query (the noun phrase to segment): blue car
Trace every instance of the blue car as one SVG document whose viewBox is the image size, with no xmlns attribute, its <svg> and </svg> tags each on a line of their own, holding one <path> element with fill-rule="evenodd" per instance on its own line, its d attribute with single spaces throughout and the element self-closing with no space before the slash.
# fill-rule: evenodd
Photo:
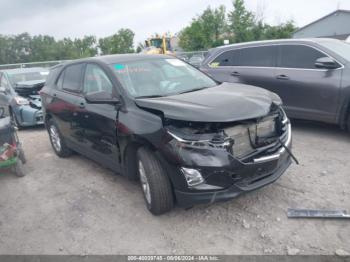
<svg viewBox="0 0 350 262">
<path fill-rule="evenodd" d="M 49 72 L 46 68 L 22 68 L 18 69 L 0 70 L 0 107 L 5 108 L 14 121 L 15 125 L 19 128 L 28 126 L 43 125 L 43 117 L 41 99 L 39 93 L 40 89 L 44 86 L 46 78 Z"/>
</svg>

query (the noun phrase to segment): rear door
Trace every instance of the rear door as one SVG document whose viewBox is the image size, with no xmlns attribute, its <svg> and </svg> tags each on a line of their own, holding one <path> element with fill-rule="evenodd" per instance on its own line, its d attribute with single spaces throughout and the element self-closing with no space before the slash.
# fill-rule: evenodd
<svg viewBox="0 0 350 262">
<path fill-rule="evenodd" d="M 275 80 L 274 77 L 274 69 L 277 57 L 277 50 L 276 46 L 267 46 L 263 46 L 243 47 L 238 49 L 228 50 L 218 55 L 208 66 L 205 70 L 211 76 L 218 81 L 223 82 L 241 83 L 258 86 L 264 88 L 269 89 Z"/>
<path fill-rule="evenodd" d="M 51 95 L 51 101 L 47 105 L 47 111 L 50 111 L 58 125 L 60 131 L 63 135 L 70 146 L 75 148 L 81 136 L 80 131 L 77 124 L 77 118 L 79 113 L 81 109 L 77 105 L 77 101 L 82 94 L 82 80 L 83 72 L 85 64 L 79 63 L 67 66 L 60 74 Z"/>
<path fill-rule="evenodd" d="M 117 109 L 115 105 L 107 104 L 88 104 L 83 95 L 76 100 L 77 106 L 80 108 L 77 119 L 77 128 L 79 131 L 79 142 L 80 146 L 84 151 L 85 155 L 116 171 L 119 171 L 119 150 L 117 144 L 117 132 L 116 128 L 117 116 Z M 83 79 L 83 94 L 85 95 L 101 91 L 105 91 L 114 96 L 116 95 L 116 91 L 107 73 L 100 65 L 93 63 L 88 63 L 86 67 Z"/>
<path fill-rule="evenodd" d="M 322 51 L 311 46 L 299 44 L 287 44 L 279 46 L 279 54 L 275 78 L 277 81 L 272 90 L 280 95 L 284 103 L 287 112 L 291 117 L 316 120 L 328 122 L 334 122 L 336 118 L 336 114 L 338 107 L 342 68 L 339 63 L 339 69 L 319 69 L 314 66 L 317 59 L 328 55 Z"/>
</svg>

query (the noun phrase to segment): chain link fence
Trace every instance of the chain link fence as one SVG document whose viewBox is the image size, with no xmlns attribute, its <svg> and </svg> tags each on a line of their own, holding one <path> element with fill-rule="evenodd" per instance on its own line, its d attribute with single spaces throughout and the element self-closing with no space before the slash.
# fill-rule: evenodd
<svg viewBox="0 0 350 262">
<path fill-rule="evenodd" d="M 25 68 L 40 67 L 49 68 L 56 65 L 61 63 L 71 61 L 69 60 L 56 60 L 54 61 L 46 61 L 38 62 L 22 63 L 8 64 L 0 65 L 0 70 L 7 69 Z M 176 52 L 175 56 L 178 58 L 183 60 L 197 67 L 198 67 L 206 55 L 207 55 L 208 51 L 197 51 L 193 52 Z"/>
</svg>

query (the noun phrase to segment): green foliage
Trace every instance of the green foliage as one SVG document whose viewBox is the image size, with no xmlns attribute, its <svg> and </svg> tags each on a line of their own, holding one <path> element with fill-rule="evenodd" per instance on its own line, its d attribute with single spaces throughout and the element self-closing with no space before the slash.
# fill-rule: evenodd
<svg viewBox="0 0 350 262">
<path fill-rule="evenodd" d="M 184 49 L 189 51 L 200 50 L 205 50 L 211 47 L 220 45 L 223 43 L 223 39 L 226 27 L 226 14 L 224 5 L 212 10 L 209 6 L 200 16 L 193 19 L 190 25 L 186 27 L 180 32 L 179 37 L 180 38 L 179 45 Z"/>
<path fill-rule="evenodd" d="M 134 52 L 133 47 L 133 43 L 134 33 L 129 29 L 120 29 L 115 35 L 97 40 L 95 36 L 85 36 L 82 38 L 70 39 L 72 38 L 66 38 L 59 40 L 47 35 L 43 35 L 31 36 L 27 33 L 23 33 L 18 35 L 4 36 L 6 35 L 0 35 L 0 64 L 20 63 L 31 62 L 55 60 L 65 60 L 96 56 L 100 48 L 102 54 L 122 53 L 127 53 Z"/>
<path fill-rule="evenodd" d="M 109 54 L 128 53 L 133 53 L 134 51 L 133 46 L 134 32 L 129 29 L 120 29 L 117 33 L 111 36 L 99 39 L 99 46 L 101 50 L 102 54 Z"/>
<path fill-rule="evenodd" d="M 254 37 L 253 30 L 255 26 L 255 17 L 253 13 L 248 11 L 245 7 L 244 4 L 244 0 L 235 0 L 233 3 L 234 10 L 230 12 L 229 12 L 228 16 L 229 20 L 229 28 L 230 30 L 233 34 L 233 38 L 234 42 L 245 42 L 254 40 Z"/>
<path fill-rule="evenodd" d="M 293 32 L 297 29 L 293 21 L 288 21 L 275 26 L 264 23 L 264 21 L 258 19 L 254 13 L 247 10 L 244 3 L 244 0 L 233 0 L 233 9 L 226 14 L 225 8 L 222 6 L 216 9 L 212 9 L 209 7 L 200 15 L 193 19 L 189 26 L 185 27 L 179 34 L 179 44 L 185 51 L 204 50 L 217 46 L 223 45 L 223 39 L 229 39 L 231 43 L 235 43 L 268 39 L 273 39 L 290 38 Z"/>
</svg>

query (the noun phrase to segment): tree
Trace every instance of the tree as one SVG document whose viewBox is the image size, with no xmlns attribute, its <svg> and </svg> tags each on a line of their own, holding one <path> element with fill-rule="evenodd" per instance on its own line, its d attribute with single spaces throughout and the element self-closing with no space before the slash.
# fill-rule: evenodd
<svg viewBox="0 0 350 262">
<path fill-rule="evenodd" d="M 233 39 L 231 39 L 235 42 L 243 42 L 255 40 L 253 31 L 255 26 L 255 18 L 254 14 L 246 9 L 244 4 L 244 0 L 234 0 L 233 4 L 234 10 L 230 12 L 229 12 L 228 16 L 229 22 L 229 28 L 230 30 L 233 34 Z"/>
<path fill-rule="evenodd" d="M 226 29 L 226 13 L 224 5 L 214 9 L 213 10 L 210 6 L 205 9 L 203 13 L 192 20 L 191 24 L 183 29 L 179 34 L 179 44 L 183 49 L 188 51 L 201 50 L 205 50 L 209 48 L 223 44 L 223 40 L 225 35 Z"/>
<path fill-rule="evenodd" d="M 97 55 L 98 51 L 97 45 L 97 41 L 95 36 L 85 36 L 81 39 L 75 39 L 74 41 L 74 45 L 76 48 L 79 55 L 79 57 L 92 57 L 96 55 Z"/>
<path fill-rule="evenodd" d="M 99 39 L 99 47 L 103 55 L 104 54 L 109 54 L 128 53 L 133 53 L 134 51 L 133 47 L 134 33 L 132 30 L 128 29 L 120 29 L 117 33 L 111 36 Z"/>
</svg>

